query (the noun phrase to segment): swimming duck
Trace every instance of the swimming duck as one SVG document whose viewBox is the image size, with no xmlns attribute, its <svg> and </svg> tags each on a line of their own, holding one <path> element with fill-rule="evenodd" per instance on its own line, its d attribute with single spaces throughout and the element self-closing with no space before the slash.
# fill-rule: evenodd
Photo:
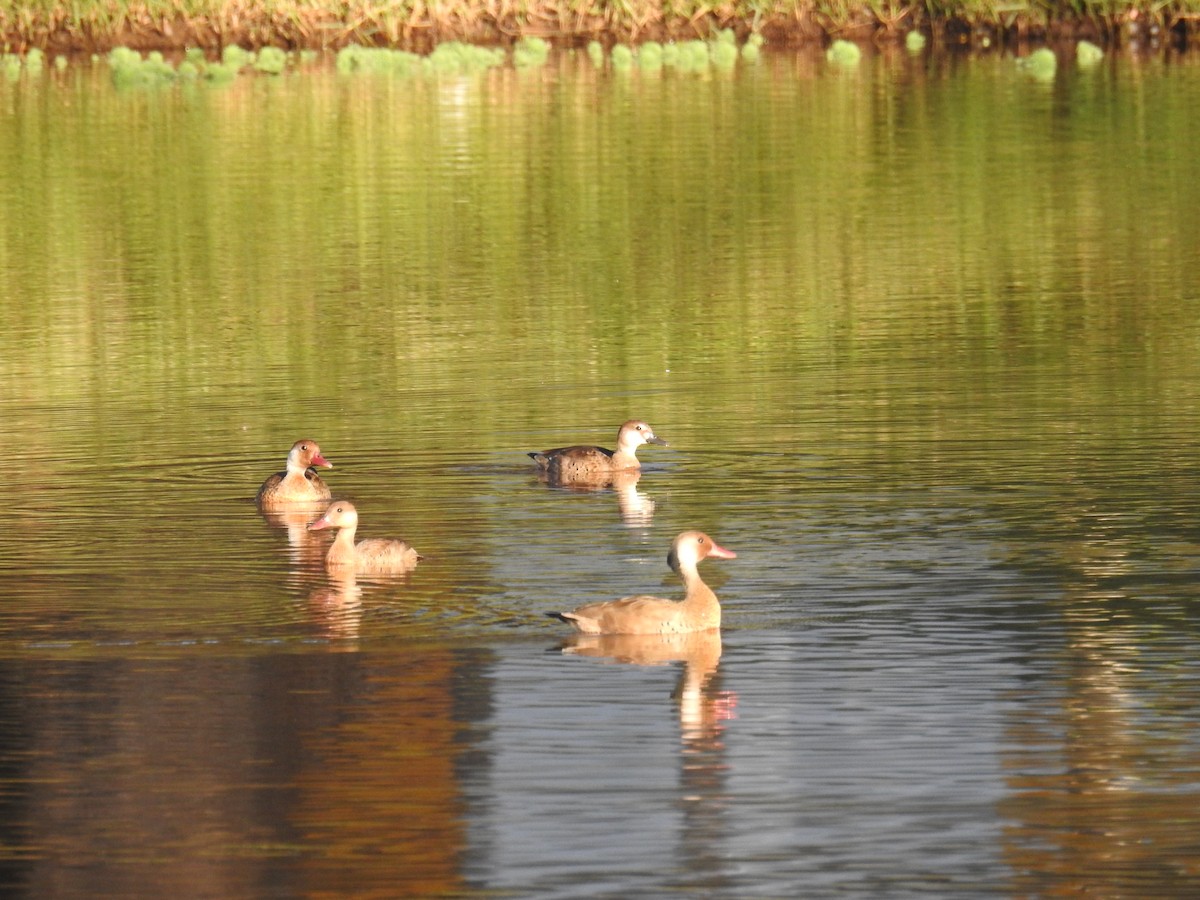
<svg viewBox="0 0 1200 900">
<path fill-rule="evenodd" d="M 312 467 L 333 468 L 332 463 L 323 457 L 317 443 L 309 439 L 302 439 L 295 442 L 288 453 L 286 469 L 267 478 L 260 488 L 257 499 L 260 504 L 267 505 L 330 500 L 331 496 L 330 490 Z"/>
<path fill-rule="evenodd" d="M 309 524 L 308 529 L 314 531 L 332 527 L 340 530 L 325 557 L 326 568 L 350 568 L 357 572 L 405 572 L 411 570 L 422 558 L 415 549 L 405 541 L 394 539 L 368 539 L 355 543 L 354 539 L 358 522 L 357 510 L 352 503 L 343 500 L 333 502 L 321 517 Z"/>
<path fill-rule="evenodd" d="M 639 595 L 587 605 L 570 612 L 548 614 L 571 625 L 578 631 L 588 634 L 663 634 L 692 632 L 720 628 L 721 612 L 717 597 L 698 575 L 697 564 L 707 558 L 736 558 L 736 553 L 721 547 L 707 535 L 698 531 L 686 531 L 676 537 L 667 558 L 669 567 L 682 577 L 687 592 L 682 602 L 644 595 Z"/>
<path fill-rule="evenodd" d="M 536 463 L 539 470 L 555 480 L 589 480 L 623 470 L 636 470 L 641 467 L 636 455 L 637 447 L 647 443 L 666 446 L 668 442 L 657 437 L 648 423 L 640 420 L 629 420 L 621 426 L 618 433 L 617 448 L 616 452 L 601 447 L 581 445 L 527 453 Z"/>
</svg>

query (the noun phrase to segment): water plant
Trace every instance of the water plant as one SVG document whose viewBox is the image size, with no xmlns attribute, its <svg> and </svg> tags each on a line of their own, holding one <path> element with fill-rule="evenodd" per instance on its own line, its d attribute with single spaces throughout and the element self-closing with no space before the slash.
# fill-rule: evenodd
<svg viewBox="0 0 1200 900">
<path fill-rule="evenodd" d="M 632 49 L 626 45 L 618 44 L 613 47 L 610 56 L 611 61 L 614 69 L 618 71 L 628 71 L 631 67 L 634 60 L 634 55 Z"/>
<path fill-rule="evenodd" d="M 402 50 L 348 45 L 338 52 L 335 63 L 338 72 L 345 75 L 363 73 L 406 77 L 463 75 L 504 64 L 506 52 L 498 48 L 484 48 L 460 42 L 451 41 L 437 45 L 429 55 L 423 56 Z"/>
<path fill-rule="evenodd" d="M 679 44 L 679 50 L 676 68 L 680 71 L 697 73 L 707 71 L 709 64 L 709 49 L 706 42 L 698 40 L 689 40 Z"/>
<path fill-rule="evenodd" d="M 272 46 L 265 46 L 259 50 L 253 62 L 254 70 L 265 73 L 277 75 L 282 73 L 286 67 L 288 60 L 287 53 L 280 48 Z"/>
<path fill-rule="evenodd" d="M 760 34 L 756 32 L 749 35 L 746 42 L 741 49 L 741 56 L 743 60 L 749 63 L 753 63 L 759 60 L 761 53 L 761 48 L 764 43 L 764 37 Z"/>
<path fill-rule="evenodd" d="M 924 48 L 926 44 L 926 38 L 924 34 L 916 29 L 908 32 L 905 38 L 905 45 L 908 52 L 913 54 L 920 53 Z"/>
<path fill-rule="evenodd" d="M 718 39 L 710 44 L 710 58 L 712 63 L 716 68 L 727 71 L 736 65 L 739 55 L 738 49 L 735 43 L 728 40 Z"/>
<path fill-rule="evenodd" d="M 161 52 L 154 52 L 143 58 L 140 53 L 127 47 L 121 46 L 113 49 L 108 55 L 107 59 L 114 85 L 119 88 L 150 88 L 173 83 L 176 79 L 176 72 L 166 61 Z"/>
<path fill-rule="evenodd" d="M 599 41 L 593 40 L 587 44 L 587 54 L 594 67 L 601 68 L 604 66 L 605 58 L 605 53 L 603 45 Z"/>
<path fill-rule="evenodd" d="M 19 55 L 11 53 L 0 54 L 0 70 L 2 70 L 6 79 L 10 81 L 13 81 L 19 78 L 22 67 L 22 61 Z"/>
<path fill-rule="evenodd" d="M 253 64 L 255 56 L 254 53 L 243 48 L 236 44 L 231 44 L 224 47 L 222 52 L 221 61 L 223 65 L 234 68 L 235 72 L 240 70 L 245 67 Z"/>
<path fill-rule="evenodd" d="M 506 52 L 499 48 L 486 48 L 455 41 L 438 44 L 423 62 L 423 71 L 444 75 L 462 75 L 477 72 L 503 64 L 506 58 Z"/>
<path fill-rule="evenodd" d="M 641 69 L 648 71 L 657 71 L 663 67 L 663 49 L 661 44 L 655 41 L 648 41 L 639 48 L 637 55 L 637 60 Z"/>
<path fill-rule="evenodd" d="M 1048 48 L 1043 47 L 1035 50 L 1023 59 L 1018 59 L 1017 64 L 1032 78 L 1039 81 L 1050 81 L 1054 79 L 1057 67 L 1057 58 L 1053 51 Z"/>
<path fill-rule="evenodd" d="M 381 74 L 410 74 L 418 70 L 422 63 L 421 58 L 415 54 L 404 51 L 387 48 L 375 48 L 352 44 L 342 48 L 336 56 L 335 65 L 338 72 L 342 74 L 364 73 Z"/>
<path fill-rule="evenodd" d="M 832 64 L 848 68 L 857 66 L 861 59 L 861 50 L 858 45 L 843 39 L 839 39 L 832 42 L 826 53 L 826 59 Z"/>
<path fill-rule="evenodd" d="M 1091 68 L 1100 62 L 1104 55 L 1104 51 L 1098 46 L 1086 40 L 1081 40 L 1077 43 L 1076 50 L 1076 63 L 1079 68 Z"/>
<path fill-rule="evenodd" d="M 540 37 L 530 36 L 520 39 L 514 47 L 513 56 L 514 65 L 519 68 L 530 68 L 543 66 L 547 61 L 550 49 L 549 43 Z"/>
<path fill-rule="evenodd" d="M 238 77 L 239 67 L 221 62 L 206 65 L 201 72 L 205 81 L 216 86 L 231 84 Z"/>
</svg>

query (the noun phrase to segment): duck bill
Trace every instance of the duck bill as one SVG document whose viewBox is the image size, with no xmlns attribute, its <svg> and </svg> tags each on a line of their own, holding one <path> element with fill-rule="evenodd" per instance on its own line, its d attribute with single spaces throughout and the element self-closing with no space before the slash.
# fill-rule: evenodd
<svg viewBox="0 0 1200 900">
<path fill-rule="evenodd" d="M 326 517 L 322 516 L 322 517 L 309 524 L 306 528 L 310 531 L 322 530 L 330 526 L 330 522 Z"/>
<path fill-rule="evenodd" d="M 312 459 L 309 466 L 315 466 L 323 468 L 333 468 L 333 464 L 319 454 L 317 454 Z"/>
<path fill-rule="evenodd" d="M 737 557 L 737 553 L 722 547 L 713 542 L 709 551 L 708 556 L 717 558 L 730 559 Z"/>
<path fill-rule="evenodd" d="M 651 437 L 646 439 L 648 443 L 663 446 L 670 446 L 666 440 L 656 437 Z"/>
</svg>

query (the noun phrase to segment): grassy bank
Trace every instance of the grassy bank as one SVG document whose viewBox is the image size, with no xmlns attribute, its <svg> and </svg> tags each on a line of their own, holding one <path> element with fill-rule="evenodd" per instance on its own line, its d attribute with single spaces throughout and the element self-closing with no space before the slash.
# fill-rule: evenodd
<svg viewBox="0 0 1200 900">
<path fill-rule="evenodd" d="M 250 48 L 272 45 L 292 49 L 335 49 L 352 43 L 424 50 L 451 39 L 483 44 L 508 43 L 532 34 L 563 46 L 580 46 L 591 40 L 630 42 L 706 38 L 719 28 L 732 28 L 742 35 L 757 31 L 773 46 L 786 46 L 843 37 L 861 41 L 890 39 L 917 28 L 955 45 L 993 45 L 1006 42 L 1084 37 L 1109 47 L 1154 43 L 1186 46 L 1200 31 L 1200 0 L 1176 0 L 1138 5 L 1106 0 L 731 0 L 713 5 L 702 0 L 448 0 L 432 3 L 421 0 L 332 0 L 326 3 L 283 0 L 0 0 L 0 48 L 19 53 L 34 47 L 56 52 L 104 52 L 116 46 L 167 50 L 194 47 L 216 50 L 234 43 Z"/>
</svg>

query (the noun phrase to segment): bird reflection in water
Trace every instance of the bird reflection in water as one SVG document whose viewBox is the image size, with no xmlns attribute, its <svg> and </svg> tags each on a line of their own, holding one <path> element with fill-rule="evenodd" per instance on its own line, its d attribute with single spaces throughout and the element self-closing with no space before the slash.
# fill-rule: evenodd
<svg viewBox="0 0 1200 900">
<path fill-rule="evenodd" d="M 363 580 L 357 577 L 353 569 L 346 571 L 326 570 L 324 562 L 330 540 L 326 535 L 308 530 L 308 525 L 324 511 L 327 504 L 322 501 L 314 503 L 296 503 L 273 509 L 260 509 L 264 520 L 272 527 L 286 532 L 288 544 L 288 583 L 301 595 L 307 597 L 308 618 L 316 628 L 320 637 L 330 640 L 352 641 L 358 638 L 362 612 Z"/>
<path fill-rule="evenodd" d="M 308 531 L 307 525 L 323 511 L 326 505 L 322 500 L 314 503 L 297 503 L 273 509 L 261 508 L 263 519 L 272 527 L 286 532 L 289 550 L 289 567 L 293 575 L 303 572 L 322 572 L 327 540 Z"/>
<path fill-rule="evenodd" d="M 354 570 L 344 571 L 332 571 L 326 576 L 325 583 L 309 593 L 308 604 L 312 621 L 319 626 L 321 635 L 329 640 L 352 641 L 358 639 L 362 613 L 362 589 Z"/>
<path fill-rule="evenodd" d="M 707 890 L 721 887 L 728 879 L 724 813 L 728 795 L 726 782 L 730 768 L 723 739 L 726 723 L 735 718 L 736 693 L 720 690 L 718 667 L 722 652 L 721 632 L 717 629 L 702 632 L 644 635 L 602 635 L 575 633 L 566 638 L 560 648 L 563 655 L 589 657 L 616 664 L 656 666 L 680 662 L 684 664 L 671 698 L 678 704 L 681 737 L 679 803 L 683 816 L 679 839 L 690 880 Z"/>
<path fill-rule="evenodd" d="M 567 637 L 560 648 L 564 655 L 597 658 L 611 663 L 651 666 L 682 662 L 683 666 L 678 683 L 671 696 L 678 702 L 682 737 L 684 741 L 717 741 L 727 720 L 734 718 L 737 697 L 733 692 L 716 690 L 715 685 L 722 648 L 720 630 L 699 631 L 701 632 L 643 635 L 621 634 L 602 635 L 576 633 Z"/>
<path fill-rule="evenodd" d="M 589 493 L 611 490 L 616 494 L 619 513 L 624 524 L 630 527 L 649 527 L 652 523 L 655 510 L 655 501 L 637 488 L 642 473 L 637 469 L 610 473 L 599 473 L 589 477 L 574 477 L 569 480 L 558 479 L 548 476 L 542 471 L 538 476 L 540 481 L 554 488 L 576 492 Z"/>
</svg>

